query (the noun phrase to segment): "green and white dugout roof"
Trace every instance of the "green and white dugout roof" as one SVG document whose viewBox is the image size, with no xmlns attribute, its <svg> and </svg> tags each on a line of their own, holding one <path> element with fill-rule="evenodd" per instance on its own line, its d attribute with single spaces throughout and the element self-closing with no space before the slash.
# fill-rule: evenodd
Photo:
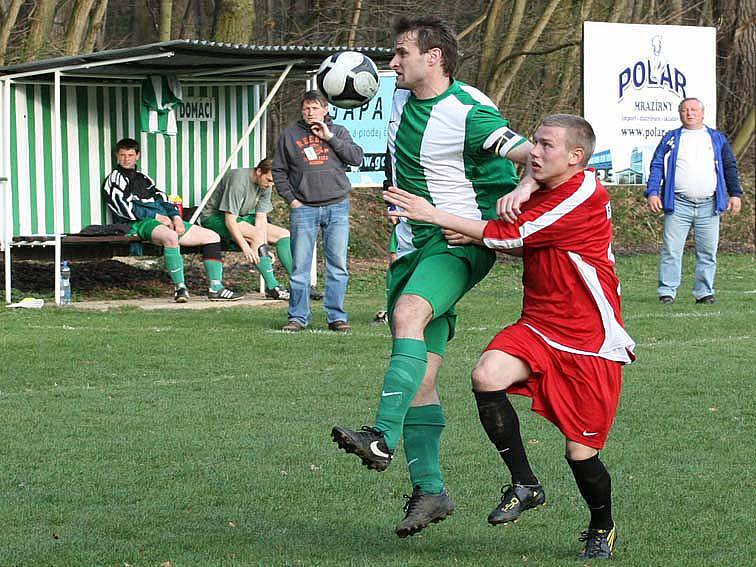
<svg viewBox="0 0 756 567">
<path fill-rule="evenodd" d="M 6 301 L 10 302 L 10 250 L 21 236 L 47 236 L 55 243 L 56 260 L 60 260 L 60 235 L 77 232 L 87 225 L 109 223 L 109 217 L 100 195 L 101 182 L 113 166 L 112 148 L 117 140 L 127 136 L 139 140 L 143 149 L 140 168 L 170 195 L 180 195 L 186 206 L 202 206 L 228 168 L 252 166 L 267 154 L 265 110 L 286 78 L 304 78 L 315 70 L 326 56 L 345 50 L 360 51 L 380 65 L 391 59 L 394 50 L 374 47 L 238 45 L 199 40 L 177 40 L 140 46 L 57 58 L 0 67 L 0 247 L 5 252 Z M 140 127 L 141 85 L 147 77 L 174 75 L 182 83 L 182 100 L 212 110 L 181 118 L 175 136 L 143 132 Z"/>
<path fill-rule="evenodd" d="M 277 75 L 280 70 L 291 64 L 293 74 L 303 75 L 314 70 L 327 55 L 347 50 L 357 51 L 365 54 L 379 64 L 388 62 L 393 55 L 393 49 L 376 47 L 253 45 L 182 39 L 139 46 L 50 59 L 0 67 L 0 79 L 30 77 L 51 79 L 54 72 L 59 70 L 69 76 L 120 79 L 163 74 L 176 74 L 180 79 L 210 77 L 218 77 L 244 79 L 269 79 Z"/>
</svg>

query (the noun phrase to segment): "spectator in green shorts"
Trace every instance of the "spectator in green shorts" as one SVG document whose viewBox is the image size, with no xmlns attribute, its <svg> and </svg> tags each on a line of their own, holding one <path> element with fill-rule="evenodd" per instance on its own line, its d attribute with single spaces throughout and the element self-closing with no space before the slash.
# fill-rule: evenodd
<svg viewBox="0 0 756 567">
<path fill-rule="evenodd" d="M 258 268 L 264 280 L 267 297 L 274 299 L 289 299 L 289 293 L 277 280 L 273 272 L 272 261 L 268 246 L 274 246 L 279 260 L 289 276 L 292 270 L 292 257 L 289 231 L 279 226 L 269 223 L 266 215 L 273 210 L 272 197 L 273 178 L 272 173 L 272 159 L 262 159 L 255 168 L 241 168 L 228 171 L 206 204 L 201 214 L 201 224 L 217 233 L 230 246 L 234 244 L 241 250 L 247 260 Z"/>
<path fill-rule="evenodd" d="M 136 140 L 125 138 L 116 143 L 115 154 L 118 166 L 106 177 L 102 188 L 105 200 L 116 222 L 128 223 L 132 226 L 129 234 L 163 247 L 165 263 L 175 287 L 174 300 L 179 303 L 188 302 L 189 295 L 184 278 L 184 265 L 179 246 L 191 247 L 202 246 L 204 265 L 210 282 L 208 298 L 213 301 L 234 301 L 244 297 L 224 287 L 222 282 L 223 268 L 219 236 L 211 230 L 184 222 L 175 206 L 168 201 L 165 193 L 157 189 L 150 177 L 136 170 L 136 164 L 140 156 L 140 146 Z"/>
</svg>

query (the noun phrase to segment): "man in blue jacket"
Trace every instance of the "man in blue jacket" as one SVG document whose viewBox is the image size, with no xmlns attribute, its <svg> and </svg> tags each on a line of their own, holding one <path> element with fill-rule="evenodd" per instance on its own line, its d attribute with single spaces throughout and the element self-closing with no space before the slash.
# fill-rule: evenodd
<svg viewBox="0 0 756 567">
<path fill-rule="evenodd" d="M 682 127 L 666 133 L 655 150 L 650 167 L 650 173 L 645 194 L 651 211 L 657 213 L 663 210 L 665 214 L 663 241 L 660 259 L 658 296 L 661 304 L 670 304 L 674 302 L 680 281 L 683 250 L 690 228 L 694 227 L 696 251 L 695 279 L 692 291 L 697 304 L 711 304 L 715 301 L 714 282 L 719 234 L 719 215 L 725 211 L 738 214 L 741 208 L 741 191 L 736 161 L 729 142 L 723 133 L 703 125 L 704 105 L 698 98 L 686 98 L 678 105 Z"/>
</svg>

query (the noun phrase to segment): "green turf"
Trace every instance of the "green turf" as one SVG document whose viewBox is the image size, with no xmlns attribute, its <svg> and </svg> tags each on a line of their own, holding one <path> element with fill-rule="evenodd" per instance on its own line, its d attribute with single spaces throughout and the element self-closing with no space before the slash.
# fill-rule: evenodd
<svg viewBox="0 0 756 567">
<path fill-rule="evenodd" d="M 354 330 L 348 337 L 319 330 L 289 335 L 276 331 L 285 320 L 284 308 L 146 312 L 131 309 L 98 314 L 70 309 L 0 310 L 0 413 L 3 422 L 0 485 L 0 565 L 144 566 L 299 565 L 441 566 L 450 565 L 574 565 L 587 515 L 563 456 L 563 442 L 556 428 L 527 410 L 527 400 L 515 399 L 531 461 L 546 487 L 548 504 L 511 527 L 490 528 L 484 521 L 507 477 L 478 422 L 468 375 L 482 347 L 502 325 L 517 318 L 521 297 L 518 265 L 501 265 L 459 305 L 458 338 L 451 343 L 440 381 L 448 424 L 443 440 L 443 470 L 457 509 L 452 518 L 402 541 L 392 534 L 409 487 L 402 453 L 385 473 L 370 472 L 335 447 L 328 435 L 334 423 L 355 427 L 371 421 L 389 351 L 389 329 L 369 323 L 381 304 L 382 281 L 377 275 L 353 279 L 348 300 Z M 615 562 L 622 565 L 741 566 L 753 564 L 756 509 L 754 473 L 754 310 L 756 291 L 753 256 L 721 255 L 716 305 L 695 306 L 690 295 L 690 261 L 686 265 L 685 287 L 674 306 L 660 306 L 655 299 L 656 256 L 620 257 L 626 326 L 638 343 L 638 361 L 627 368 L 619 414 L 603 458 L 612 473 L 619 538 Z M 324 315 L 318 310 L 313 327 L 324 327 Z"/>
</svg>

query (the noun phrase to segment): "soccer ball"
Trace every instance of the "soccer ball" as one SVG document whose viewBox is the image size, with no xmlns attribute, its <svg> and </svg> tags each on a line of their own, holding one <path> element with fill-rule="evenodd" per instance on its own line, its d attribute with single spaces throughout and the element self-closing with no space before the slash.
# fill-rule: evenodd
<svg viewBox="0 0 756 567">
<path fill-rule="evenodd" d="M 346 51 L 329 56 L 322 62 L 316 74 L 316 81 L 318 89 L 330 103 L 341 108 L 352 108 L 360 106 L 368 102 L 377 93 L 379 80 L 376 64 L 368 57 L 358 52 Z"/>
</svg>

